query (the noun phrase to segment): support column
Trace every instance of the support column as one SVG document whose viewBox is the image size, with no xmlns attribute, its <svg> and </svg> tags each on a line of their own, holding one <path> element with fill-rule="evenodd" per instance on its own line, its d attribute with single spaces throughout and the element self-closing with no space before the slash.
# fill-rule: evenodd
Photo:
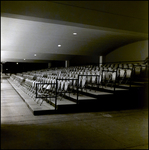
<svg viewBox="0 0 149 150">
<path fill-rule="evenodd" d="M 99 56 L 99 66 L 100 68 L 103 62 L 103 56 Z"/>
<path fill-rule="evenodd" d="M 69 67 L 69 60 L 65 60 L 65 68 Z"/>
<path fill-rule="evenodd" d="M 3 68 L 3 64 L 1 62 L 1 81 L 2 83 L 2 78 Z"/>
<path fill-rule="evenodd" d="M 48 68 L 51 68 L 51 63 L 48 63 Z"/>
</svg>

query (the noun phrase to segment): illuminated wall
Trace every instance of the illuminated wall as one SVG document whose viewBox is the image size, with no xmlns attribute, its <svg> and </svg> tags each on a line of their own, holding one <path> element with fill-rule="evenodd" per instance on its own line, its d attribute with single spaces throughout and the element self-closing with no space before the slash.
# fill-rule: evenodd
<svg viewBox="0 0 149 150">
<path fill-rule="evenodd" d="M 148 40 L 144 40 L 146 41 L 141 41 L 126 45 L 117 49 L 113 51 L 107 55 L 106 54 L 105 60 L 106 58 L 106 62 L 111 62 L 126 61 L 132 61 L 145 60 L 148 56 Z"/>
</svg>

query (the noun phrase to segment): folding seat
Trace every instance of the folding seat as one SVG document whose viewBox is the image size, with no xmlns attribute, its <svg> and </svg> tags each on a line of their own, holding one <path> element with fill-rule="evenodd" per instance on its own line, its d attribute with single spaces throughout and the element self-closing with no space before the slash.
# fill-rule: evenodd
<svg viewBox="0 0 149 150">
<path fill-rule="evenodd" d="M 52 80 L 51 84 L 52 82 L 52 85 L 51 86 L 53 95 L 55 95 L 56 89 L 56 81 L 55 76 Z"/>
<path fill-rule="evenodd" d="M 17 86 L 19 87 L 20 85 L 20 87 L 24 85 L 25 81 L 25 78 L 23 77 L 18 76 L 17 79 L 18 77 L 17 81 L 18 80 Z"/>
<path fill-rule="evenodd" d="M 111 64 L 110 68 L 114 68 L 114 64 Z"/>
<path fill-rule="evenodd" d="M 98 67 L 97 65 L 95 70 L 99 70 L 99 65 Z"/>
<path fill-rule="evenodd" d="M 27 79 L 24 81 L 28 83 L 25 84 L 28 84 L 28 88 L 26 89 L 29 91 L 25 92 L 29 95 L 31 94 L 32 90 L 32 86 L 34 81 L 29 79 Z"/>
<path fill-rule="evenodd" d="M 116 65 L 115 63 L 114 68 L 117 69 L 119 65 L 117 63 Z"/>
<path fill-rule="evenodd" d="M 75 74 L 74 76 L 70 77 L 69 80 L 70 78 L 69 83 L 70 81 L 69 86 L 69 88 L 72 92 L 74 89 L 77 85 L 77 80 L 76 82 L 77 78 L 75 78 Z"/>
<path fill-rule="evenodd" d="M 18 76 L 16 74 L 16 77 L 14 81 L 14 82 L 17 86 L 19 84 L 18 80 Z"/>
<path fill-rule="evenodd" d="M 65 80 L 60 80 L 59 83 L 60 83 L 59 86 L 59 92 L 64 92 L 65 82 Z M 63 95 L 58 93 L 57 93 L 59 95 Z M 62 99 L 61 97 L 60 101 Z"/>
<path fill-rule="evenodd" d="M 52 91 L 52 86 L 51 82 L 52 84 L 52 79 L 50 77 L 47 82 L 48 83 L 45 89 L 45 93 L 51 95 Z"/>
<path fill-rule="evenodd" d="M 103 64 L 102 68 L 103 67 L 106 67 L 107 64 Z"/>
<path fill-rule="evenodd" d="M 47 82 L 48 84 L 49 79 L 47 78 L 43 78 L 43 83 L 45 83 L 43 86 L 43 87 L 45 90 L 48 85 Z"/>
<path fill-rule="evenodd" d="M 30 91 L 32 87 L 32 80 L 26 78 L 24 83 L 21 88 L 23 88 L 23 91 L 28 94 Z"/>
<path fill-rule="evenodd" d="M 69 87 L 70 83 L 70 81 L 68 80 L 64 80 L 64 84 L 63 91 L 64 93 L 62 97 L 65 96 L 65 93 L 68 92 Z M 69 92 L 69 94 L 70 94 L 70 93 Z"/>
<path fill-rule="evenodd" d="M 112 79 L 112 72 L 107 72 L 109 71 L 105 72 L 105 82 L 104 80 L 105 84 L 105 87 L 109 84 Z"/>
<path fill-rule="evenodd" d="M 119 72 L 119 84 L 123 83 L 122 82 L 125 78 L 125 76 L 126 74 L 124 69 L 120 69 Z"/>
<path fill-rule="evenodd" d="M 102 73 L 98 73 L 100 74 L 96 74 L 98 75 L 97 79 L 97 83 L 98 89 L 101 83 L 102 77 Z"/>
<path fill-rule="evenodd" d="M 39 81 L 40 77 L 38 76 L 37 75 L 36 81 Z"/>
<path fill-rule="evenodd" d="M 105 84 L 106 78 L 106 74 L 107 72 L 103 70 L 102 73 L 102 78 L 101 83 L 103 88 L 103 86 L 104 82 Z"/>
<path fill-rule="evenodd" d="M 134 68 L 133 67 L 133 64 L 130 64 L 129 62 L 128 67 L 130 69 Z"/>
<path fill-rule="evenodd" d="M 17 86 L 20 86 L 25 80 L 23 77 L 19 76 L 18 77 L 18 81 Z"/>
<path fill-rule="evenodd" d="M 124 69 L 129 67 L 128 66 L 127 64 L 123 64 L 123 67 Z"/>
<path fill-rule="evenodd" d="M 135 76 L 139 76 L 141 72 L 141 66 L 134 66 L 134 70 Z"/>
<path fill-rule="evenodd" d="M 18 79 L 18 76 L 16 75 L 14 79 L 14 83 L 17 84 L 18 80 L 17 82 Z"/>
<path fill-rule="evenodd" d="M 107 71 L 112 71 L 114 70 L 110 67 L 106 68 L 109 70 Z"/>
<path fill-rule="evenodd" d="M 125 76 L 126 80 L 125 85 L 128 81 L 128 79 L 129 81 L 132 75 L 132 69 L 126 69 L 126 75 Z"/>
<path fill-rule="evenodd" d="M 141 76 L 145 76 L 145 74 L 147 70 L 147 64 L 141 63 L 140 63 L 141 69 Z"/>
<path fill-rule="evenodd" d="M 16 83 L 17 79 L 17 76 L 15 75 L 13 82 Z"/>
<path fill-rule="evenodd" d="M 101 81 L 102 71 L 95 71 L 91 74 L 93 75 L 91 79 L 92 83 L 92 88 L 94 86 L 99 88 L 99 86 L 101 83 Z M 95 89 L 95 91 L 96 91 L 96 90 Z"/>
<path fill-rule="evenodd" d="M 13 79 L 13 75 L 12 76 L 11 74 L 10 79 L 12 82 L 14 78 Z"/>
<path fill-rule="evenodd" d="M 96 74 L 93 70 L 92 72 L 91 81 L 92 85 L 96 83 Z"/>
<path fill-rule="evenodd" d="M 92 79 L 91 75 L 92 75 L 91 71 L 88 71 L 87 74 L 88 75 L 87 78 L 87 84 L 90 84 Z"/>
<path fill-rule="evenodd" d="M 87 80 L 86 77 L 86 76 L 83 76 L 82 78 L 81 85 L 81 89 L 87 88 L 86 87 L 85 85 Z"/>
<path fill-rule="evenodd" d="M 37 105 L 40 99 L 41 101 L 40 106 L 43 102 L 45 97 L 46 98 L 45 94 L 46 96 L 46 91 L 43 87 L 43 84 L 37 84 L 38 83 L 42 83 L 40 82 L 36 82 L 37 85 L 36 85 L 36 89 L 34 94 L 33 97 L 33 98 L 37 103 Z M 40 97 L 41 98 L 38 97 L 39 95 Z M 37 93 L 37 98 L 36 96 Z M 36 90 L 37 90 L 37 91 L 36 92 Z"/>
<path fill-rule="evenodd" d="M 119 64 L 119 68 L 123 68 L 123 64 Z"/>
<path fill-rule="evenodd" d="M 84 87 L 85 89 L 86 80 L 87 80 L 86 76 L 79 76 L 79 82 L 78 80 L 79 83 L 78 88 L 82 90 L 83 90 Z M 84 75 L 83 73 L 82 75 Z"/>
<path fill-rule="evenodd" d="M 108 83 L 107 81 L 106 87 L 110 82 L 111 84 L 111 88 L 113 86 L 116 81 L 116 71 L 114 71 L 109 74 L 110 75 L 109 78 Z"/>
<path fill-rule="evenodd" d="M 82 76 L 78 76 L 78 81 L 79 79 L 78 83 L 78 87 L 80 87 L 82 79 Z"/>
<path fill-rule="evenodd" d="M 61 81 L 63 80 L 57 80 L 57 92 L 60 92 L 61 90 Z"/>
<path fill-rule="evenodd" d="M 139 65 L 139 63 L 135 63 L 132 65 L 137 66 Z"/>
<path fill-rule="evenodd" d="M 38 89 L 37 89 L 36 88 L 36 84 L 41 82 L 36 81 L 33 81 L 32 88 L 31 87 L 31 92 L 32 92 L 30 96 L 32 97 L 30 98 L 34 98 L 32 99 L 36 100 L 36 90 L 37 90 L 37 92 L 38 94 Z"/>
<path fill-rule="evenodd" d="M 107 68 L 111 67 L 111 64 L 108 64 Z"/>
</svg>

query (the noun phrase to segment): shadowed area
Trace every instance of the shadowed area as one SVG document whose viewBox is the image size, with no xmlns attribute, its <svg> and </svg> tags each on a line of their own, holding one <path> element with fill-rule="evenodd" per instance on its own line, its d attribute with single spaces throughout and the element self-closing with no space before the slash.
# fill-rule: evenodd
<svg viewBox="0 0 149 150">
<path fill-rule="evenodd" d="M 148 149 L 148 109 L 144 108 L 129 109 L 116 111 L 115 110 L 111 111 L 81 112 L 75 113 L 60 114 L 42 115 L 38 116 L 34 116 L 21 98 L 11 86 L 7 80 L 3 79 L 1 83 L 1 145 L 1 149 L 134 149 Z"/>
</svg>

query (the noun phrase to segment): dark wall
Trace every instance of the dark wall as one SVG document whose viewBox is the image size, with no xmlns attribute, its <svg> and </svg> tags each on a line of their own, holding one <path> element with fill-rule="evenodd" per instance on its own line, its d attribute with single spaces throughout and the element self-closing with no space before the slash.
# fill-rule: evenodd
<svg viewBox="0 0 149 150">
<path fill-rule="evenodd" d="M 3 64 L 3 73 L 19 73 L 29 71 L 38 70 L 45 69 L 49 68 L 49 66 L 48 63 L 18 63 L 18 64 L 14 62 L 7 62 Z M 51 61 L 53 62 L 49 62 L 51 63 L 51 67 L 50 68 L 57 67 L 65 67 L 65 61 Z"/>
<path fill-rule="evenodd" d="M 76 66 L 85 65 L 98 64 L 99 62 L 99 56 L 77 56 L 73 57 L 70 61 L 70 66 Z"/>
<path fill-rule="evenodd" d="M 65 67 L 65 61 L 52 61 L 51 64 L 51 68 L 56 67 Z"/>
<path fill-rule="evenodd" d="M 144 40 L 146 41 L 140 41 L 129 44 L 121 47 L 117 49 L 106 55 L 106 62 L 112 62 L 127 61 L 135 61 L 142 60 L 142 61 L 146 59 L 148 56 L 148 40 Z"/>
<path fill-rule="evenodd" d="M 48 64 L 46 63 L 19 63 L 17 64 L 13 62 L 7 62 L 3 64 L 3 73 L 19 73 L 28 71 L 37 70 L 48 68 Z"/>
</svg>

